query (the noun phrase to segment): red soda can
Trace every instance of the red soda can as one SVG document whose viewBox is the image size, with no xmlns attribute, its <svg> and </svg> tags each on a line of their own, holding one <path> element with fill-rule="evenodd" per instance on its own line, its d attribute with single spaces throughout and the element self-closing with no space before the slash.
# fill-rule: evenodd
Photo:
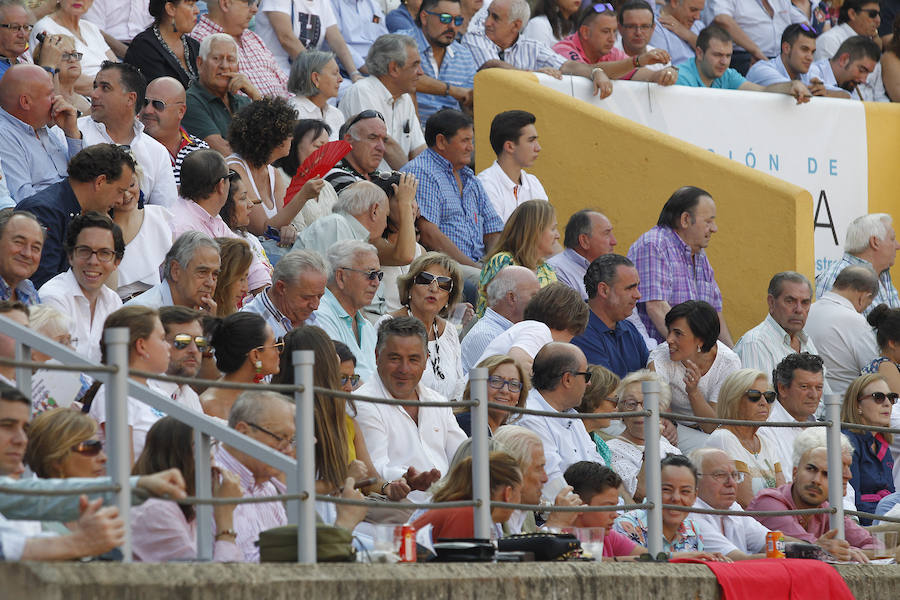
<svg viewBox="0 0 900 600">
<path fill-rule="evenodd" d="M 401 529 L 400 562 L 416 562 L 417 558 L 415 528 L 410 525 L 403 525 Z"/>
<path fill-rule="evenodd" d="M 784 534 L 779 531 L 771 531 L 766 534 L 766 554 L 767 558 L 778 558 L 782 559 L 786 557 L 784 550 L 785 550 Z"/>
</svg>

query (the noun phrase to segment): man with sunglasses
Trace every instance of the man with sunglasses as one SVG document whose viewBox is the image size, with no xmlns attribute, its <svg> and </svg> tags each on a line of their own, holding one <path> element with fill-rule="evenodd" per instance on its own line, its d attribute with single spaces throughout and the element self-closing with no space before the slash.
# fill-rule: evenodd
<svg viewBox="0 0 900 600">
<path fill-rule="evenodd" d="M 95 77 L 93 91 L 91 95 L 91 114 L 78 119 L 78 126 L 83 135 L 85 147 L 100 143 L 109 143 L 128 146 L 142 168 L 141 189 L 146 202 L 169 207 L 177 197 L 177 190 L 167 150 L 163 145 L 145 132 L 143 123 L 135 118 L 143 106 L 147 81 L 136 67 L 127 63 L 117 63 L 105 61 Z"/>
<path fill-rule="evenodd" d="M 194 378 L 200 370 L 203 353 L 209 350 L 210 346 L 202 327 L 202 312 L 183 306 L 166 306 L 159 309 L 160 320 L 164 328 L 166 341 L 171 345 L 169 363 L 166 375 Z M 204 413 L 199 398 L 190 385 L 151 380 L 151 386 L 165 394 L 174 400 L 199 413 Z"/>
<path fill-rule="evenodd" d="M 881 15 L 881 6 L 877 0 L 847 0 L 840 6 L 838 25 L 823 33 L 818 39 L 815 60 L 822 61 L 839 57 L 847 49 L 841 50 L 843 44 L 852 37 L 859 36 L 872 41 L 879 51 L 883 50 L 882 40 L 877 31 L 882 22 Z M 845 89 L 853 91 L 854 87 L 858 90 L 857 97 L 865 101 L 888 101 L 885 93 L 880 62 L 876 59 L 874 63 L 866 73 L 865 81 L 859 82 L 857 86 L 840 85 Z M 858 57 L 852 57 L 851 63 Z"/>
<path fill-rule="evenodd" d="M 560 412 L 577 412 L 591 376 L 584 353 L 575 345 L 559 342 L 552 342 L 545 345 L 534 357 L 532 383 L 533 387 L 526 401 L 526 408 L 534 410 Z M 546 460 L 545 467 L 548 479 L 543 489 L 545 498 L 554 498 L 567 484 L 564 478 L 564 472 L 570 465 L 583 460 L 604 463 L 586 429 L 582 420 L 553 418 L 531 415 L 523 415 L 518 424 L 535 432 L 541 439 Z"/>
</svg>

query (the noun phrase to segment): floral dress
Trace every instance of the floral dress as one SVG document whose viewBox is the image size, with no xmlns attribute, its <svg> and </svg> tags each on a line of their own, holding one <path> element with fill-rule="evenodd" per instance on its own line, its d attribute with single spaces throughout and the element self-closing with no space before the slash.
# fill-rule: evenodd
<svg viewBox="0 0 900 600">
<path fill-rule="evenodd" d="M 644 547 L 648 547 L 647 535 L 648 531 L 648 515 L 646 510 L 637 510 L 625 513 L 616 519 L 613 529 Z M 664 536 L 662 547 L 666 553 L 688 551 L 703 551 L 702 539 L 691 518 L 685 518 L 679 527 L 673 540 L 667 540 Z"/>
</svg>

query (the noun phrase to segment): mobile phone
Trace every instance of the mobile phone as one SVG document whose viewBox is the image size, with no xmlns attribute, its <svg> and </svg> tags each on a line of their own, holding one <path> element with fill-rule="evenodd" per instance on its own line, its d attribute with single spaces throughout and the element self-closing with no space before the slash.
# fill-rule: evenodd
<svg viewBox="0 0 900 600">
<path fill-rule="evenodd" d="M 43 43 L 46 36 L 46 32 L 39 32 L 41 33 L 36 34 L 36 38 L 39 43 Z"/>
</svg>

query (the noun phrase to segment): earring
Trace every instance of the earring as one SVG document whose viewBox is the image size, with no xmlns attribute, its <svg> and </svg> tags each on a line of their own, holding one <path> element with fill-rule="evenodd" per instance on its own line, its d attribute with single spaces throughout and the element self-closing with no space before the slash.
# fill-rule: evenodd
<svg viewBox="0 0 900 600">
<path fill-rule="evenodd" d="M 697 352 L 698 354 L 701 353 L 702 346 L 700 345 L 698 345 L 697 348 Z"/>
<path fill-rule="evenodd" d="M 254 378 L 254 383 L 259 383 L 265 378 L 262 374 L 262 361 L 258 360 L 254 362 L 255 373 Z"/>
<path fill-rule="evenodd" d="M 172 29 L 173 33 L 177 33 L 177 27 L 175 22 L 173 19 L 172 25 Z"/>
</svg>

